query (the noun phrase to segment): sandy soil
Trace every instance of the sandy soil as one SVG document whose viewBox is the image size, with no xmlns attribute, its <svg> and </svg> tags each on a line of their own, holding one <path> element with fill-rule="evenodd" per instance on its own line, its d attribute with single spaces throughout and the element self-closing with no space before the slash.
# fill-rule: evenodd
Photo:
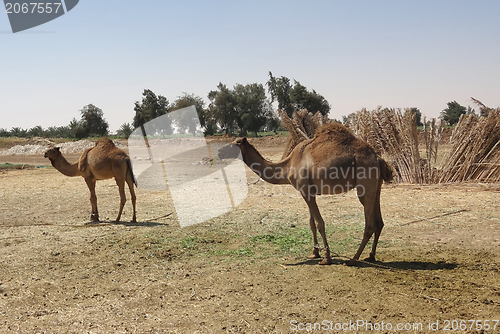
<svg viewBox="0 0 500 334">
<path fill-rule="evenodd" d="M 493 320 L 500 320 L 500 206 L 498 185 L 470 184 L 423 186 L 405 185 L 384 185 L 382 192 L 382 208 L 385 224 L 378 250 L 378 262 L 371 264 L 362 262 L 356 267 L 343 266 L 342 262 L 353 255 L 362 237 L 364 212 L 354 193 L 321 197 L 318 202 L 328 226 L 327 232 L 331 248 L 337 253 L 332 266 L 319 266 L 317 260 L 306 260 L 312 245 L 308 224 L 308 212 L 304 202 L 290 187 L 270 187 L 248 171 L 249 193 L 247 199 L 234 210 L 204 223 L 181 229 L 177 221 L 173 204 L 168 192 L 138 189 L 138 223 L 129 223 L 132 205 L 127 201 L 122 222 L 114 222 L 120 200 L 114 180 L 98 181 L 97 192 L 102 223 L 89 224 L 90 209 L 89 194 L 83 179 L 66 177 L 50 167 L 23 170 L 0 170 L 0 333 L 237 333 L 364 332 L 372 326 L 381 333 L 427 333 L 455 329 L 453 333 L 470 332 L 500 332 L 500 325 Z M 269 158 L 278 159 L 282 143 L 270 144 L 268 140 L 256 144 Z M 19 157 L 27 161 L 43 161 L 42 157 Z"/>
</svg>

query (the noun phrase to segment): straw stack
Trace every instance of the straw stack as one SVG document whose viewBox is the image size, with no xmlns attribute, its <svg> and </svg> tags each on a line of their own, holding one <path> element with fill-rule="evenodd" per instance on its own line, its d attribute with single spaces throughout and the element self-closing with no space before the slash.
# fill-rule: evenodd
<svg viewBox="0 0 500 334">
<path fill-rule="evenodd" d="M 290 135 L 282 157 L 282 159 L 286 158 L 299 143 L 305 140 L 313 138 L 317 129 L 330 121 L 326 115 L 322 115 L 318 110 L 315 115 L 305 109 L 294 110 L 291 119 L 284 110 L 280 109 L 278 111 L 284 125 L 288 130 Z"/>
<path fill-rule="evenodd" d="M 441 119 L 438 123 L 434 117 L 428 123 L 425 116 L 424 118 L 423 127 L 424 140 L 426 149 L 426 153 L 427 161 L 426 159 L 425 182 L 428 183 L 435 183 L 438 181 L 439 173 L 437 169 L 432 167 L 437 164 L 438 149 L 442 136 L 445 126 L 445 122 Z"/>
<path fill-rule="evenodd" d="M 420 157 L 418 146 L 418 135 L 415 114 L 409 109 L 381 109 L 380 107 L 372 111 L 368 111 L 365 109 L 358 111 L 356 118 L 351 126 L 356 135 L 368 143 L 382 156 L 391 164 L 395 172 L 395 182 L 410 183 L 424 183 L 429 177 L 425 171 L 425 164 Z"/>
<path fill-rule="evenodd" d="M 481 117 L 474 114 L 468 115 L 462 115 L 458 123 L 454 128 L 450 138 L 451 150 L 445 155 L 437 168 L 438 149 L 445 126 L 444 121 L 424 120 L 423 137 L 425 145 L 425 157 L 420 157 L 418 133 L 415 113 L 408 109 L 384 109 L 380 108 L 370 111 L 363 109 L 357 112 L 355 116 L 351 117 L 347 126 L 359 137 L 371 145 L 379 155 L 389 162 L 395 172 L 394 182 L 415 184 L 432 183 L 442 183 L 472 181 L 487 182 L 500 182 L 500 108 L 495 109 L 487 107 L 477 100 L 473 99 L 481 111 Z M 314 115 L 303 109 L 294 111 L 292 117 L 288 117 L 285 111 L 279 110 L 283 123 L 290 132 L 290 138 L 282 158 L 289 155 L 295 146 L 302 141 L 312 138 L 317 128 L 329 121 L 326 116 L 322 116 L 319 112 Z"/>
<path fill-rule="evenodd" d="M 470 181 L 473 180 L 483 182 L 500 182 L 500 108 L 494 109 L 488 108 L 488 117 L 479 117 L 473 114 L 469 115 L 462 115 L 458 123 L 453 130 L 450 142 L 452 149 L 444 159 L 443 167 L 440 174 L 439 181 L 441 183 Z"/>
</svg>

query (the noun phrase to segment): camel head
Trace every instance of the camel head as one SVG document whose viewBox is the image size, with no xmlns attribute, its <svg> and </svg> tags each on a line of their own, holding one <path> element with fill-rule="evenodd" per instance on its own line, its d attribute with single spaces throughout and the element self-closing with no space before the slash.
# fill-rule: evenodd
<svg viewBox="0 0 500 334">
<path fill-rule="evenodd" d="M 60 149 L 59 147 L 55 147 L 46 151 L 44 155 L 45 158 L 49 158 L 52 161 L 56 159 L 59 155 L 61 155 Z"/>
<path fill-rule="evenodd" d="M 224 159 L 238 158 L 239 154 L 244 154 L 246 145 L 249 144 L 247 138 L 243 137 L 244 138 L 238 138 L 231 143 L 222 147 L 218 152 L 218 154 L 219 158 Z"/>
</svg>

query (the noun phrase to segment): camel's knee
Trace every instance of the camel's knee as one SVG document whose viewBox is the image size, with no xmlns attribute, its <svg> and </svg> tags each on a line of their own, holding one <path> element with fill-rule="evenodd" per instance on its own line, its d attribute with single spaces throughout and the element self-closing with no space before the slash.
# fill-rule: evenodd
<svg viewBox="0 0 500 334">
<path fill-rule="evenodd" d="M 384 226 L 382 219 L 374 219 L 373 221 L 366 224 L 365 227 L 365 237 L 367 233 L 368 235 L 368 239 L 373 233 L 380 234 Z"/>
<path fill-rule="evenodd" d="M 382 228 L 382 227 L 378 225 L 375 225 L 368 228 L 365 230 L 365 234 L 369 234 L 369 236 L 370 236 L 375 233 L 378 234 L 381 232 Z"/>
<path fill-rule="evenodd" d="M 368 240 L 370 239 L 375 232 L 373 229 L 365 229 L 363 236 L 363 239 Z"/>
<path fill-rule="evenodd" d="M 376 219 L 373 225 L 370 229 L 371 232 L 376 234 L 380 234 L 384 226 L 384 224 L 382 220 L 380 219 Z"/>
<path fill-rule="evenodd" d="M 126 200 L 126 197 L 125 192 L 123 188 L 122 187 L 119 191 L 120 199 L 121 204 L 125 204 Z"/>
<path fill-rule="evenodd" d="M 317 229 L 315 221 L 312 217 L 309 222 L 310 226 L 310 228 L 312 231 L 316 231 Z"/>
</svg>

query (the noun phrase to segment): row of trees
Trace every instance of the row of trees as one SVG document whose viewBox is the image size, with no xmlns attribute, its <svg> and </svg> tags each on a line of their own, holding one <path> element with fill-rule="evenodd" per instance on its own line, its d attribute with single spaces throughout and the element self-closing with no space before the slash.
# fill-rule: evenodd
<svg viewBox="0 0 500 334">
<path fill-rule="evenodd" d="M 288 77 L 275 77 L 269 71 L 269 79 L 266 84 L 268 96 L 264 85 L 257 83 L 253 83 L 245 85 L 237 84 L 231 88 L 222 83 L 207 94 L 209 102 L 208 107 L 202 98 L 193 94 L 184 93 L 172 103 L 163 95 L 158 95 L 146 88 L 142 94 L 142 100 L 134 103 L 135 114 L 131 123 L 123 123 L 120 127 L 117 134 L 123 137 L 128 137 L 132 131 L 147 122 L 172 111 L 195 105 L 201 129 L 193 128 L 194 121 L 187 119 L 173 119 L 173 124 L 162 124 L 161 134 L 168 135 L 172 133 L 175 127 L 182 132 L 195 133 L 202 130 L 207 136 L 219 132 L 244 135 L 261 131 L 278 131 L 281 127 L 281 123 L 276 112 L 272 106 L 272 102 L 277 102 L 279 108 L 283 108 L 290 116 L 294 109 L 305 108 L 312 111 L 319 111 L 325 115 L 330 111 L 330 106 L 326 99 L 314 90 L 310 91 L 296 80 L 291 81 Z M 109 127 L 102 110 L 93 104 L 89 104 L 80 110 L 80 121 L 75 118 L 66 126 L 43 128 L 39 126 L 29 129 L 13 128 L 9 131 L 0 128 L 0 136 L 34 137 L 32 136 L 50 137 L 83 138 L 105 136 L 109 134 Z"/>
<path fill-rule="evenodd" d="M 172 103 L 164 96 L 156 94 L 149 89 L 145 89 L 142 94 L 142 100 L 134 103 L 135 114 L 131 123 L 123 123 L 118 131 L 117 135 L 127 138 L 133 130 L 140 127 L 147 122 L 172 111 L 195 105 L 201 128 L 193 128 L 191 119 L 173 119 L 173 124 L 162 124 L 163 128 L 159 134 L 168 135 L 173 132 L 174 127 L 183 132 L 195 133 L 201 131 L 208 136 L 219 132 L 243 135 L 260 131 L 278 131 L 281 127 L 281 123 L 277 114 L 272 105 L 277 103 L 278 108 L 285 110 L 290 117 L 294 110 L 303 108 L 326 115 L 331 110 L 328 101 L 314 90 L 311 91 L 297 81 L 283 76 L 275 77 L 269 71 L 269 79 L 265 85 L 254 83 L 245 85 L 237 84 L 231 88 L 222 83 L 206 95 L 209 101 L 208 107 L 202 98 L 193 94 L 184 93 Z M 80 110 L 80 121 L 75 118 L 66 126 L 44 128 L 37 126 L 27 130 L 16 127 L 8 131 L 0 127 L 0 137 L 14 136 L 19 137 L 53 137 L 80 138 L 105 136 L 109 134 L 109 126 L 101 109 L 91 103 Z M 474 109 L 464 107 L 453 101 L 447 103 L 447 108 L 441 112 L 440 117 L 451 125 L 457 123 L 461 115 L 475 113 Z M 417 108 L 411 108 L 417 114 L 417 124 L 421 125 L 421 111 Z M 348 122 L 354 113 L 348 116 L 343 116 L 342 124 Z M 483 109 L 480 116 L 485 116 Z"/>
<path fill-rule="evenodd" d="M 254 83 L 245 85 L 237 84 L 232 88 L 220 82 L 215 90 L 208 92 L 209 105 L 205 108 L 205 103 L 201 97 L 186 93 L 175 100 L 172 104 L 162 95 L 157 95 L 149 89 L 144 89 L 142 101 L 135 102 L 135 115 L 133 119 L 132 126 L 128 123 L 123 123 L 119 131 L 125 136 L 131 132 L 133 128 L 137 128 L 145 123 L 169 112 L 193 105 L 195 106 L 203 132 L 208 136 L 217 132 L 236 133 L 243 135 L 260 131 L 277 131 L 281 125 L 278 117 L 272 105 L 275 100 L 278 104 L 278 108 L 284 108 L 290 116 L 294 109 L 305 108 L 309 110 L 319 111 L 323 114 L 328 114 L 330 106 L 326 99 L 314 91 L 310 91 L 294 79 L 294 84 L 286 77 L 275 78 L 270 71 L 267 85 L 270 98 L 268 98 L 264 84 Z M 171 134 L 174 125 L 182 131 L 186 131 L 195 134 L 198 129 L 187 129 L 188 124 L 192 124 L 189 120 L 173 119 L 174 124 L 167 125 L 162 134 Z"/>
<path fill-rule="evenodd" d="M 80 111 L 81 116 L 80 120 L 73 119 L 67 126 L 54 126 L 43 129 L 40 125 L 29 129 L 23 129 L 19 127 L 14 127 L 9 131 L 0 127 L 0 137 L 35 137 L 58 138 L 75 138 L 79 139 L 89 137 L 99 137 L 108 135 L 109 130 L 109 126 L 103 115 L 103 111 L 99 108 L 92 104 L 90 104 L 83 107 Z"/>
</svg>

